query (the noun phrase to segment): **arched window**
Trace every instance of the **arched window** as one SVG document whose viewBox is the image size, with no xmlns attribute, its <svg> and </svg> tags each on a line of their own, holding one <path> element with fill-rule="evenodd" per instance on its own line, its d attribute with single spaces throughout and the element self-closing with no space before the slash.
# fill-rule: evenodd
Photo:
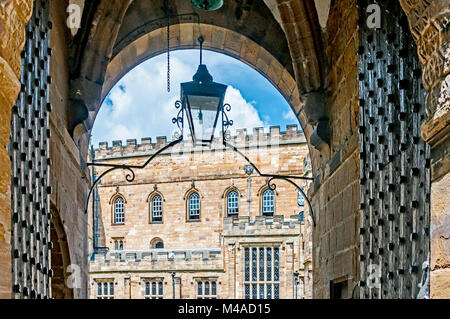
<svg viewBox="0 0 450 319">
<path fill-rule="evenodd" d="M 116 224 L 123 224 L 125 219 L 124 212 L 124 199 L 121 197 L 119 197 L 114 200 L 113 211 L 113 223 Z"/>
<path fill-rule="evenodd" d="M 164 244 L 162 240 L 162 239 L 157 237 L 157 238 L 152 239 L 152 240 L 150 244 L 151 248 L 158 248 L 156 249 L 164 248 Z"/>
<path fill-rule="evenodd" d="M 273 190 L 269 189 L 268 189 L 263 192 L 262 201 L 262 215 L 265 216 L 273 216 L 274 212 L 274 194 Z"/>
<path fill-rule="evenodd" d="M 227 196 L 227 215 L 228 217 L 233 216 L 237 216 L 239 212 L 239 196 L 237 191 L 230 191 Z"/>
<path fill-rule="evenodd" d="M 151 202 L 151 221 L 154 222 L 162 222 L 163 218 L 162 209 L 162 199 L 160 195 L 154 195 Z"/>
<path fill-rule="evenodd" d="M 200 218 L 200 198 L 198 193 L 193 193 L 189 196 L 188 205 L 188 216 L 189 220 L 199 220 Z"/>
</svg>

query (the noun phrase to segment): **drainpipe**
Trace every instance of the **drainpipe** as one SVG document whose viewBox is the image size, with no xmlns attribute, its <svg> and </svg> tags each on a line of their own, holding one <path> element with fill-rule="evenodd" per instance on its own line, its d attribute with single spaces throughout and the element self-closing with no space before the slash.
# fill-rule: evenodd
<svg viewBox="0 0 450 319">
<path fill-rule="evenodd" d="M 252 179 L 251 178 L 251 174 L 252 174 L 254 169 L 253 166 L 249 165 L 245 165 L 244 168 L 245 173 L 248 175 L 247 181 L 248 183 L 248 200 L 247 198 L 248 206 L 248 215 L 250 218 L 251 195 L 250 193 L 251 191 L 251 183 Z"/>
<path fill-rule="evenodd" d="M 174 272 L 172 272 L 172 279 L 173 295 L 173 299 L 175 299 L 175 277 L 176 273 Z"/>
</svg>

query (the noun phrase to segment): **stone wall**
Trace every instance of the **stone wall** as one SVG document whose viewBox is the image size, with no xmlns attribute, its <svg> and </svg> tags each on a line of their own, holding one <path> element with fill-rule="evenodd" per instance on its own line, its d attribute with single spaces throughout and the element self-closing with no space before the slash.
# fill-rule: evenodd
<svg viewBox="0 0 450 319">
<path fill-rule="evenodd" d="M 20 54 L 25 43 L 25 26 L 32 14 L 32 0 L 8 0 L 0 2 L 0 298 L 11 298 L 11 251 L 10 245 L 11 227 L 11 216 L 10 209 L 11 205 L 10 190 L 11 175 L 10 162 L 7 147 L 10 137 L 11 108 L 16 101 L 20 88 L 20 81 L 21 63 Z"/>
<path fill-rule="evenodd" d="M 300 224 L 298 215 L 286 219 L 282 216 L 275 216 L 271 218 L 261 218 L 251 219 L 247 217 L 240 217 L 238 221 L 226 217 L 223 222 L 224 226 L 223 240 L 217 248 L 183 248 L 112 251 L 96 254 L 90 264 L 90 298 L 97 299 L 97 283 L 106 281 L 115 283 L 114 299 L 144 299 L 144 283 L 153 279 L 161 280 L 164 285 L 164 299 L 171 299 L 173 290 L 171 274 L 175 271 L 175 298 L 196 299 L 196 281 L 208 279 L 217 281 L 217 299 L 244 298 L 243 284 L 244 276 L 244 247 L 280 247 L 280 299 L 294 298 L 293 272 L 299 268 L 299 247 Z"/>
<path fill-rule="evenodd" d="M 60 218 L 67 242 L 69 251 L 64 253 L 70 257 L 69 265 L 74 265 L 71 270 L 76 272 L 80 279 L 81 286 L 74 289 L 74 298 L 87 298 L 88 262 L 88 244 L 87 240 L 88 220 L 84 212 L 84 205 L 89 185 L 86 173 L 82 168 L 85 167 L 78 148 L 69 134 L 67 128 L 67 121 L 66 117 L 69 107 L 68 95 L 69 87 L 68 49 L 66 45 L 70 38 L 70 34 L 66 24 L 67 15 L 65 3 L 61 1 L 53 1 L 51 15 L 53 26 L 51 34 L 51 45 L 53 52 L 51 59 L 51 75 L 53 79 L 50 89 L 50 100 L 53 108 L 50 117 L 50 127 L 51 131 L 50 144 L 50 155 L 52 162 L 50 170 L 50 183 L 52 187 L 51 202 L 51 207 Z M 70 276 L 68 269 L 64 269 L 64 278 Z"/>
<path fill-rule="evenodd" d="M 223 230 L 222 219 L 225 215 L 225 197 L 228 190 L 235 189 L 239 194 L 240 215 L 248 216 L 247 195 L 247 177 L 243 169 L 247 162 L 236 153 L 229 149 L 225 150 L 217 138 L 211 149 L 192 148 L 192 143 L 187 141 L 160 155 L 145 169 L 135 171 L 136 177 L 132 183 L 128 183 L 125 178 L 128 171 L 117 170 L 104 177 L 99 185 L 102 230 L 105 234 L 105 243 L 100 243 L 112 248 L 113 238 L 125 238 L 125 249 L 140 249 L 149 248 L 150 242 L 154 237 L 162 238 L 167 248 L 184 248 L 188 235 L 190 246 L 200 248 L 209 245 L 220 246 L 220 236 Z M 273 127 L 270 133 L 265 134 L 261 129 L 255 129 L 253 135 L 247 135 L 245 130 L 239 130 L 236 136 L 232 138 L 232 143 L 240 147 L 263 173 L 275 173 L 301 176 L 303 172 L 303 160 L 308 154 L 307 145 L 303 134 L 294 126 L 288 126 L 287 132 L 280 132 L 278 127 Z M 151 139 L 143 138 L 141 144 L 136 144 L 134 140 L 129 140 L 126 147 L 118 141 L 113 142 L 113 147 L 108 147 L 106 143 L 100 143 L 100 147 L 95 150 L 95 161 L 101 163 L 125 163 L 129 165 L 138 165 L 144 163 L 149 156 L 167 143 L 167 138 L 159 137 L 156 143 L 151 143 Z M 288 216 L 298 213 L 296 205 L 296 188 L 285 181 L 276 181 L 276 212 Z M 261 192 L 266 185 L 266 178 L 257 176 L 256 172 L 252 175 L 250 217 L 260 216 Z M 200 222 L 187 222 L 186 196 L 192 191 L 196 191 L 200 194 L 201 206 Z M 149 222 L 149 199 L 157 192 L 163 197 L 163 224 Z M 112 209 L 115 196 L 122 196 L 125 201 L 125 225 L 112 225 Z M 97 174 L 101 174 L 105 168 L 96 168 Z"/>
<path fill-rule="evenodd" d="M 313 298 L 330 298 L 330 281 L 340 282 L 345 281 L 348 288 L 342 298 L 351 298 L 352 290 L 359 280 L 358 267 L 359 236 L 356 231 L 359 227 L 359 150 L 358 131 L 359 115 L 357 78 L 358 60 L 357 56 L 358 40 L 358 29 L 357 25 L 358 13 L 355 0 L 343 0 L 341 1 L 332 1 L 328 21 L 326 35 L 328 66 L 329 70 L 326 80 L 328 88 L 328 110 L 330 129 L 330 144 L 329 155 L 323 154 L 322 163 L 313 163 L 315 178 L 313 194 L 313 206 L 315 211 L 319 212 L 317 218 L 317 226 L 314 230 L 313 239 L 313 261 L 314 283 Z"/>
</svg>

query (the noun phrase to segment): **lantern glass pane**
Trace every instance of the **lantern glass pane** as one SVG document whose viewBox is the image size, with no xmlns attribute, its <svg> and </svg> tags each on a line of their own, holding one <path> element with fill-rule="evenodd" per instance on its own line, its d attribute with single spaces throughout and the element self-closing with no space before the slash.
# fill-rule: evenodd
<svg viewBox="0 0 450 319">
<path fill-rule="evenodd" d="M 208 141 L 212 138 L 214 131 L 214 125 L 216 120 L 217 114 L 220 98 L 215 96 L 210 96 L 188 95 L 188 101 L 191 111 L 194 128 L 195 137 L 197 141 Z"/>
</svg>

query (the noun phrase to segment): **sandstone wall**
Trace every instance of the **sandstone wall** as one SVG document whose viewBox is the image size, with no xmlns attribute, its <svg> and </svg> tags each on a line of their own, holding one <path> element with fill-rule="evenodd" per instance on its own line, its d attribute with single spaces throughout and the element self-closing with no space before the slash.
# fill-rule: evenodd
<svg viewBox="0 0 450 319">
<path fill-rule="evenodd" d="M 299 248 L 300 223 L 298 215 L 288 218 L 279 215 L 272 218 L 261 218 L 261 216 L 251 220 L 247 217 L 242 217 L 238 219 L 224 218 L 223 223 L 224 233 L 218 247 L 213 247 L 174 249 L 169 248 L 159 249 L 112 251 L 105 254 L 96 254 L 94 259 L 90 264 L 90 298 L 97 299 L 97 282 L 114 282 L 115 289 L 114 294 L 114 299 L 144 299 L 145 282 L 153 279 L 162 281 L 164 285 L 164 299 L 169 299 L 173 297 L 172 279 L 171 274 L 175 271 L 175 298 L 197 298 L 197 280 L 215 280 L 217 284 L 217 299 L 244 298 L 244 248 L 249 247 L 278 247 L 280 251 L 279 267 L 280 283 L 280 299 L 295 298 L 293 275 L 299 266 Z"/>
<path fill-rule="evenodd" d="M 300 223 L 298 214 L 303 208 L 297 206 L 297 193 L 295 187 L 284 181 L 276 181 L 275 200 L 275 217 L 261 217 L 261 192 L 266 186 L 266 180 L 255 173 L 252 177 L 250 215 L 247 200 L 247 177 L 242 167 L 248 163 L 234 151 L 224 149 L 217 138 L 211 149 L 192 148 L 191 141 L 182 142 L 181 146 L 157 157 L 148 168 L 136 171 L 136 179 L 131 183 L 125 182 L 125 172 L 117 171 L 104 177 L 99 187 L 103 241 L 98 245 L 108 247 L 111 252 L 106 256 L 122 254 L 122 261 L 106 261 L 101 256 L 90 265 L 91 299 L 96 297 L 97 281 L 110 279 L 117 283 L 117 298 L 127 298 L 131 296 L 135 298 L 143 298 L 141 293 L 143 278 L 162 277 L 164 284 L 164 298 L 171 298 L 171 272 L 175 271 L 178 277 L 177 286 L 183 298 L 195 298 L 195 278 L 213 277 L 218 279 L 218 298 L 244 298 L 244 248 L 264 245 L 280 247 L 280 298 L 294 298 L 294 272 L 300 268 Z M 280 132 L 279 127 L 272 127 L 268 134 L 257 128 L 249 136 L 245 130 L 238 130 L 237 135 L 231 139 L 231 143 L 239 147 L 257 166 L 264 174 L 269 172 L 288 175 L 303 175 L 303 164 L 308 152 L 305 138 L 295 125 L 289 125 L 286 132 Z M 132 165 L 144 162 L 148 156 L 167 143 L 167 138 L 158 137 L 155 144 L 149 139 L 142 139 L 140 144 L 128 139 L 126 147 L 116 140 L 111 148 L 104 142 L 95 151 L 95 160 L 101 163 L 125 163 Z M 186 194 L 193 189 L 199 192 L 201 199 L 200 221 L 191 222 L 187 220 Z M 156 191 L 163 196 L 163 223 L 150 223 L 150 204 L 148 200 Z M 226 192 L 232 189 L 239 191 L 239 219 L 226 218 Z M 112 224 L 113 201 L 118 195 L 125 199 L 125 224 L 119 225 Z M 203 250 L 209 247 L 217 247 L 221 253 L 212 259 L 191 259 L 192 252 L 183 254 L 185 249 Z M 164 249 L 149 249 L 153 238 L 161 238 L 164 243 Z M 124 239 L 124 252 L 114 251 L 114 239 Z M 129 254 L 142 261 L 136 263 L 125 260 Z M 166 254 L 172 251 L 176 254 L 172 260 Z M 307 185 L 301 180 L 300 185 Z M 103 171 L 97 168 L 99 174 Z"/>
<path fill-rule="evenodd" d="M 104 177 L 99 185 L 102 229 L 105 234 L 105 245 L 112 248 L 114 238 L 125 238 L 125 249 L 148 249 L 153 238 L 160 237 L 168 248 L 203 247 L 207 245 L 220 246 L 220 237 L 222 233 L 222 220 L 226 213 L 226 192 L 232 188 L 238 190 L 240 215 L 248 217 L 247 188 L 247 177 L 242 167 L 248 163 L 236 153 L 230 150 L 224 151 L 217 139 L 211 150 L 192 149 L 189 141 L 159 156 L 143 170 L 136 170 L 136 179 L 131 183 L 126 182 L 125 176 L 130 172 L 117 170 Z M 240 131 L 232 142 L 241 148 L 263 173 L 275 173 L 302 176 L 303 172 L 303 160 L 308 153 L 306 142 L 302 133 L 298 131 L 296 126 L 289 126 L 288 132 L 279 134 L 279 128 L 272 128 L 273 136 L 256 129 L 253 135 L 246 135 L 246 131 Z M 102 143 L 95 153 L 95 161 L 102 163 L 126 163 L 130 165 L 142 164 L 155 150 L 163 146 L 167 141 L 163 138 L 159 138 L 155 144 L 148 139 L 143 139 L 143 144 L 137 144 L 132 139 L 123 148 L 119 142 L 114 142 L 112 148 Z M 275 214 L 289 216 L 298 213 L 296 202 L 297 195 L 295 187 L 284 181 L 275 181 L 277 187 L 275 193 Z M 255 171 L 252 177 L 251 194 L 250 217 L 260 216 L 261 208 L 261 192 L 266 185 L 266 178 L 258 177 Z M 200 193 L 201 209 L 200 221 L 187 221 L 187 195 L 192 189 Z M 163 223 L 150 223 L 150 199 L 156 187 L 156 191 L 163 196 Z M 113 201 L 118 194 L 125 199 L 125 225 L 113 225 L 112 220 Z M 96 168 L 98 175 L 105 169 Z"/>
<path fill-rule="evenodd" d="M 66 24 L 66 4 L 62 1 L 53 1 L 51 15 L 53 26 L 51 34 L 51 45 L 53 52 L 51 59 L 51 74 L 53 81 L 50 87 L 50 98 L 53 107 L 50 118 L 50 128 L 52 134 L 50 140 L 50 155 L 52 162 L 50 170 L 50 183 L 52 187 L 51 206 L 60 217 L 65 234 L 63 238 L 67 240 L 70 259 L 67 264 L 73 264 L 76 271 L 75 277 L 79 275 L 81 286 L 74 290 L 74 298 L 87 298 L 88 266 L 88 239 L 87 235 L 88 223 L 88 216 L 84 214 L 84 205 L 89 185 L 86 173 L 83 169 L 83 162 L 78 148 L 68 132 L 66 116 L 69 112 L 70 106 L 68 99 L 69 85 L 68 52 L 67 44 L 70 39 L 70 34 Z M 65 269 L 64 276 L 71 276 Z"/>
<path fill-rule="evenodd" d="M 359 280 L 358 268 L 359 236 L 356 231 L 359 227 L 359 204 L 360 200 L 359 179 L 359 150 L 358 129 L 359 117 L 357 73 L 358 65 L 357 49 L 359 44 L 357 23 L 358 13 L 355 0 L 343 0 L 341 1 L 332 1 L 326 32 L 326 49 L 329 71 L 326 80 L 328 88 L 328 113 L 330 121 L 330 146 L 329 155 L 324 154 L 320 162 L 313 162 L 315 185 L 313 192 L 313 207 L 318 214 L 317 219 L 317 226 L 314 230 L 313 243 L 313 259 L 314 285 L 313 298 L 329 298 L 330 281 L 346 281 L 348 289 L 343 298 L 350 298 L 353 289 Z"/>
</svg>

